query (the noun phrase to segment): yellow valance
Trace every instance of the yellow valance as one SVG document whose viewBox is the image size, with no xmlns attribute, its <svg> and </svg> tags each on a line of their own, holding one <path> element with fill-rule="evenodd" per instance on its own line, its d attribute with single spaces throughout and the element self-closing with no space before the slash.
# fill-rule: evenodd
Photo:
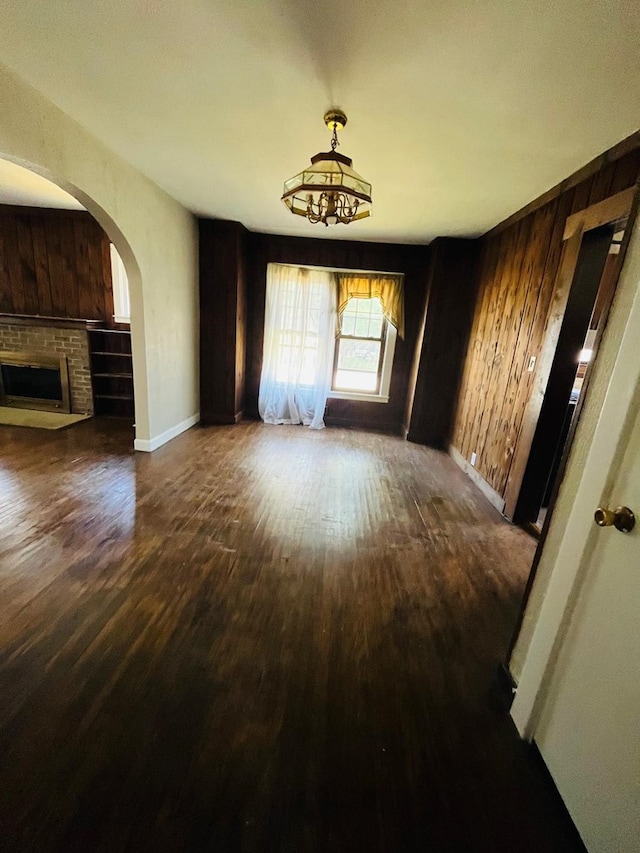
<svg viewBox="0 0 640 853">
<path fill-rule="evenodd" d="M 338 315 L 340 319 L 342 314 L 351 298 L 369 299 L 377 297 L 380 301 L 384 315 L 388 321 L 394 325 L 400 337 L 404 338 L 404 316 L 403 275 L 374 275 L 342 273 L 337 273 L 338 293 Z"/>
</svg>

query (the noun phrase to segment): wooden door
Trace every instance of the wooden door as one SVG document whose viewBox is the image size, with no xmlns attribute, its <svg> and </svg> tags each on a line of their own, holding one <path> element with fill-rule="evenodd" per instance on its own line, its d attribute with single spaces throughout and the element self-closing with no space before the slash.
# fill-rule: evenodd
<svg viewBox="0 0 640 853">
<path fill-rule="evenodd" d="M 613 528 L 601 529 L 586 568 L 586 575 L 550 687 L 549 696 L 536 731 L 535 740 L 587 847 L 593 853 L 633 853 L 640 842 L 640 418 L 637 411 L 631 413 L 632 425 L 630 439 L 617 458 L 617 467 L 609 492 L 612 503 L 632 507 L 639 515 L 635 529 L 630 533 L 622 533 Z"/>
</svg>

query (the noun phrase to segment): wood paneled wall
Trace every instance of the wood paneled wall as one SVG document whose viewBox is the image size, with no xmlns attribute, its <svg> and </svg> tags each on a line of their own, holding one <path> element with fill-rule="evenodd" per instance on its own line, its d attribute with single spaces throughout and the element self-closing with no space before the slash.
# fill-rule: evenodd
<svg viewBox="0 0 640 853">
<path fill-rule="evenodd" d="M 247 288 L 247 356 L 245 414 L 257 418 L 257 403 L 262 360 L 267 265 L 271 262 L 404 273 L 405 295 L 405 339 L 397 338 L 388 404 L 332 399 L 328 401 L 325 419 L 328 424 L 368 427 L 398 432 L 406 427 L 406 405 L 409 377 L 425 302 L 429 252 L 428 247 L 268 235 L 248 232 L 246 262 Z"/>
<path fill-rule="evenodd" d="M 563 229 L 567 216 L 633 185 L 640 175 L 640 151 L 636 148 L 614 159 L 603 158 L 599 169 L 581 181 L 579 174 L 541 206 L 514 217 L 482 238 L 478 296 L 463 373 L 451 445 L 467 460 L 476 452 L 476 470 L 501 497 L 514 487 L 513 478 L 523 477 L 512 464 L 522 433 L 524 415 L 535 378 L 535 371 L 528 370 L 532 356 L 538 359 L 543 345 L 546 325 L 554 305 L 554 283 L 561 253 Z"/>
<path fill-rule="evenodd" d="M 202 219 L 199 223 L 200 316 L 200 414 L 202 423 L 221 424 L 234 423 L 241 419 L 245 390 L 245 345 L 246 311 L 245 259 L 247 231 L 239 222 Z"/>
<path fill-rule="evenodd" d="M 109 239 L 103 230 L 88 212 L 46 209 L 0 205 L 0 313 L 103 320 L 109 324 L 113 324 L 113 301 Z"/>
<path fill-rule="evenodd" d="M 477 284 L 478 240 L 439 237 L 430 246 L 430 258 L 426 301 L 423 320 L 417 343 L 414 368 L 410 381 L 407 405 L 410 414 L 407 438 L 412 441 L 443 449 L 450 444 L 452 424 L 463 361 L 475 303 Z"/>
</svg>

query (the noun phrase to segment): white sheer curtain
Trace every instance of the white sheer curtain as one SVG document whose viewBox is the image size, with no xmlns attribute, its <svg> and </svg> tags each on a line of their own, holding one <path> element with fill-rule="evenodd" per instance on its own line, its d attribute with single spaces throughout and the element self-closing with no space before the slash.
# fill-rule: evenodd
<svg viewBox="0 0 640 853">
<path fill-rule="evenodd" d="M 315 429 L 324 429 L 323 417 L 327 397 L 331 386 L 336 324 L 336 290 L 334 276 L 328 272 L 278 264 L 268 264 L 267 278 L 263 359 L 258 405 L 260 416 L 268 424 L 303 424 Z"/>
</svg>

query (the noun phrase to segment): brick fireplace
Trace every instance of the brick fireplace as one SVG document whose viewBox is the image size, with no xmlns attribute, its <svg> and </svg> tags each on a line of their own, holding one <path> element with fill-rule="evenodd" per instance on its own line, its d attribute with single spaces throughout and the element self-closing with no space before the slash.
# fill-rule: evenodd
<svg viewBox="0 0 640 853">
<path fill-rule="evenodd" d="M 97 325 L 85 320 L 66 320 L 54 318 L 0 315 L 0 352 L 22 353 L 30 355 L 39 353 L 45 356 L 66 359 L 68 370 L 71 412 L 79 414 L 93 414 L 93 401 L 87 328 Z"/>
</svg>

